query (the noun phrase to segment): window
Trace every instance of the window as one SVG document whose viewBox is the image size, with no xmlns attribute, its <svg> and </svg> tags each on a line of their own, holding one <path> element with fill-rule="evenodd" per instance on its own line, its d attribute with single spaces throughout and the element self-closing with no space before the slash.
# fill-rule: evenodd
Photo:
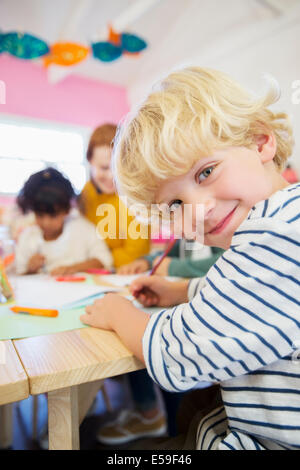
<svg viewBox="0 0 300 470">
<path fill-rule="evenodd" d="M 48 166 L 55 167 L 70 179 L 76 192 L 80 192 L 86 181 L 87 175 L 87 166 L 86 166 L 84 145 L 90 130 L 76 127 L 30 120 L 25 118 L 1 117 L 0 128 L 0 193 L 13 194 L 17 194 L 25 182 L 32 173 L 39 171 Z"/>
</svg>

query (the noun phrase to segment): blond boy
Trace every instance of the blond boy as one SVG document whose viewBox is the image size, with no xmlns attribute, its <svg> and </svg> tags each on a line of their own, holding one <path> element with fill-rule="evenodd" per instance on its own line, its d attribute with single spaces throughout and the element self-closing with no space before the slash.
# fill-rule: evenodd
<svg viewBox="0 0 300 470">
<path fill-rule="evenodd" d="M 194 388 L 201 381 L 220 383 L 223 405 L 200 421 L 194 447 L 201 449 L 273 449 L 300 448 L 300 363 L 296 360 L 300 339 L 300 216 L 299 212 L 300 184 L 290 185 L 279 174 L 292 150 L 291 130 L 285 114 L 274 113 L 268 108 L 277 98 L 277 91 L 271 89 L 265 97 L 255 98 L 223 73 L 194 67 L 170 74 L 127 121 L 120 130 L 115 149 L 114 166 L 118 189 L 133 202 L 142 202 L 147 205 L 156 204 L 173 213 L 184 212 L 187 206 L 203 206 L 202 227 L 195 223 L 195 211 L 190 212 L 189 226 L 203 231 L 204 243 L 210 246 L 218 246 L 226 250 L 204 278 L 181 283 L 169 283 L 155 277 L 140 277 L 131 286 L 131 291 L 144 306 L 156 305 L 168 308 L 150 317 L 128 301 L 112 293 L 88 308 L 82 320 L 92 326 L 115 330 L 124 342 L 146 365 L 149 373 L 160 386 L 173 391 L 182 391 Z"/>
</svg>

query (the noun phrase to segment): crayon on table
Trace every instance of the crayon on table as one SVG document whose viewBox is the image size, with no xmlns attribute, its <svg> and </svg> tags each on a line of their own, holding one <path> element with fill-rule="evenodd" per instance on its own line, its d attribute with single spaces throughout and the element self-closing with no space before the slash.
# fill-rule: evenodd
<svg viewBox="0 0 300 470">
<path fill-rule="evenodd" d="M 54 309 L 44 309 L 27 307 L 19 306 L 14 306 L 9 308 L 15 313 L 24 313 L 32 315 L 50 317 L 57 317 L 58 315 L 58 310 Z"/>
</svg>

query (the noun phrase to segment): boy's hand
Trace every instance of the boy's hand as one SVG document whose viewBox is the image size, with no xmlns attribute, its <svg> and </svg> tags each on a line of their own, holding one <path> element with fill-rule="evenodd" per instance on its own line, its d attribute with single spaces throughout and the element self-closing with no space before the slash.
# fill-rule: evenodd
<svg viewBox="0 0 300 470">
<path fill-rule="evenodd" d="M 120 313 L 121 316 L 125 308 L 129 308 L 133 307 L 132 302 L 125 298 L 117 294 L 113 293 L 107 293 L 103 298 L 95 300 L 93 304 L 86 307 L 86 313 L 79 318 L 84 323 L 93 327 L 99 328 L 107 330 L 113 330 L 115 329 L 112 321 L 113 313 Z"/>
<path fill-rule="evenodd" d="M 161 263 L 155 272 L 156 275 L 163 276 L 167 276 L 168 274 L 169 266 L 172 259 L 171 257 L 166 257 Z M 159 256 L 155 258 L 153 262 L 153 266 L 159 261 L 160 257 L 161 256 Z"/>
<path fill-rule="evenodd" d="M 149 263 L 146 259 L 142 258 L 134 261 L 126 265 L 122 266 L 117 270 L 117 274 L 124 275 L 140 274 L 146 271 L 150 268 Z"/>
<path fill-rule="evenodd" d="M 33 255 L 30 259 L 27 266 L 27 270 L 28 274 L 32 274 L 36 273 L 42 268 L 45 263 L 45 257 L 42 255 L 38 253 L 38 254 Z"/>
<path fill-rule="evenodd" d="M 167 307 L 183 303 L 188 301 L 187 295 L 188 285 L 188 281 L 171 282 L 161 278 L 160 276 L 142 276 L 132 282 L 129 289 L 132 294 L 143 306 L 148 307 L 154 306 Z"/>
</svg>

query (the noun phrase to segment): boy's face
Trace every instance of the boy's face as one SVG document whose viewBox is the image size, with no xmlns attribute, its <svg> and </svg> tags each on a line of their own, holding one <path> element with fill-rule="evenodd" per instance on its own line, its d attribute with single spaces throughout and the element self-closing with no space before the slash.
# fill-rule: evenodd
<svg viewBox="0 0 300 470">
<path fill-rule="evenodd" d="M 162 204 L 176 216 L 176 211 L 187 212 L 188 216 L 184 221 L 184 225 L 181 235 L 186 238 L 196 238 L 194 233 L 198 233 L 197 240 L 201 238 L 200 230 L 203 235 L 202 239 L 204 244 L 210 246 L 217 246 L 225 249 L 229 248 L 234 233 L 246 217 L 248 213 L 256 203 L 269 197 L 273 191 L 272 178 L 269 173 L 272 164 L 272 172 L 276 171 L 272 162 L 265 164 L 261 161 L 260 155 L 257 151 L 242 147 L 232 147 L 219 150 L 209 157 L 203 157 L 186 174 L 165 180 L 161 185 L 156 195 L 156 203 Z M 197 220 L 195 207 L 200 204 L 201 221 Z M 192 210 L 188 210 L 187 203 Z"/>
<path fill-rule="evenodd" d="M 92 177 L 93 180 L 97 186 L 103 193 L 108 194 L 114 194 L 115 190 L 113 179 L 110 166 L 111 158 L 111 147 L 104 145 L 106 146 L 99 146 L 94 148 L 91 160 L 90 161 Z"/>
<path fill-rule="evenodd" d="M 35 214 L 36 222 L 42 231 L 45 240 L 54 240 L 59 237 L 62 232 L 65 219 L 68 214 L 67 212 L 61 212 L 55 215 L 45 214 Z"/>
</svg>

